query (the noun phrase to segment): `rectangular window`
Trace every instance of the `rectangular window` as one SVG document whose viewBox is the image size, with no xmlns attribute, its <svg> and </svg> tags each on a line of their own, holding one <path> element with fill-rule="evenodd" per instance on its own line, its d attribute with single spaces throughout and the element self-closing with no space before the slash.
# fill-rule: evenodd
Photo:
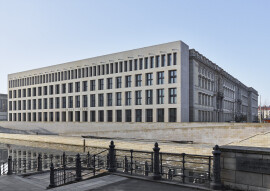
<svg viewBox="0 0 270 191">
<path fill-rule="evenodd" d="M 173 65 L 177 65 L 177 53 L 173 53 Z"/>
<path fill-rule="evenodd" d="M 113 98 L 112 97 L 112 93 L 107 93 L 107 106 L 112 106 Z"/>
<path fill-rule="evenodd" d="M 135 113 L 136 117 L 136 122 L 142 122 L 142 110 L 140 109 L 136 109 L 135 111 L 136 115 Z"/>
<path fill-rule="evenodd" d="M 117 77 L 116 80 L 116 88 L 121 88 L 122 80 L 122 78 L 121 77 Z"/>
<path fill-rule="evenodd" d="M 113 87 L 113 82 L 112 78 L 107 78 L 107 89 L 112 89 Z"/>
<path fill-rule="evenodd" d="M 131 59 L 129 62 L 129 71 L 132 71 L 132 64 L 133 64 Z"/>
<path fill-rule="evenodd" d="M 36 96 L 36 88 L 33 88 L 33 96 Z M 59 86 L 59 85 L 58 84 L 58 86 Z M 59 94 L 59 93 L 58 92 L 58 94 Z"/>
<path fill-rule="evenodd" d="M 58 109 L 60 108 L 60 99 L 61 98 L 57 97 L 55 99 L 55 108 Z"/>
<path fill-rule="evenodd" d="M 165 55 L 162 55 L 161 58 L 161 66 L 164 67 L 165 65 L 166 59 Z"/>
<path fill-rule="evenodd" d="M 113 63 L 110 63 L 110 74 L 113 74 Z"/>
<path fill-rule="evenodd" d="M 169 103 L 172 104 L 176 104 L 177 93 L 176 92 L 176 88 L 169 88 Z"/>
<path fill-rule="evenodd" d="M 125 87 L 131 87 L 132 82 L 131 75 L 127 75 L 129 76 L 125 76 Z"/>
<path fill-rule="evenodd" d="M 68 93 L 73 93 L 73 83 L 69 83 L 68 86 Z"/>
<path fill-rule="evenodd" d="M 157 84 L 164 84 L 164 72 L 157 72 Z"/>
<path fill-rule="evenodd" d="M 38 109 L 42 109 L 42 99 L 38 99 Z"/>
<path fill-rule="evenodd" d="M 136 76 L 135 74 L 135 83 L 136 87 L 138 87 L 142 86 L 142 75 L 141 74 L 137 74 Z"/>
<path fill-rule="evenodd" d="M 66 92 L 66 84 L 62 84 L 62 93 L 65 94 Z"/>
<path fill-rule="evenodd" d="M 90 118 L 91 122 L 95 122 L 96 120 L 96 116 L 95 118 L 96 114 L 95 116 L 95 111 L 90 111 Z"/>
<path fill-rule="evenodd" d="M 104 110 L 99 110 L 99 122 L 104 122 Z"/>
<path fill-rule="evenodd" d="M 122 110 L 116 110 L 116 122 L 122 122 Z"/>
<path fill-rule="evenodd" d="M 177 120 L 177 109 L 175 108 L 169 108 L 169 122 L 176 122 Z"/>
<path fill-rule="evenodd" d="M 143 91 L 139 90 L 141 91 L 135 91 L 135 100 L 136 100 L 135 104 L 137 105 L 141 105 L 142 103 L 142 93 L 141 92 Z"/>
<path fill-rule="evenodd" d="M 53 85 L 50 85 L 49 88 L 50 95 L 53 95 Z M 28 93 L 28 95 L 29 95 L 29 94 Z"/>
<path fill-rule="evenodd" d="M 83 90 L 84 92 L 88 90 L 88 81 L 83 81 Z"/>
<path fill-rule="evenodd" d="M 169 73 L 169 83 L 176 83 L 177 75 L 176 70 L 170 70 Z"/>
<path fill-rule="evenodd" d="M 131 91 L 127 91 L 129 92 L 125 92 L 125 105 L 131 105 L 131 99 L 132 101 L 131 96 Z"/>
<path fill-rule="evenodd" d="M 91 94 L 90 97 L 90 107 L 95 107 L 95 94 Z"/>
<path fill-rule="evenodd" d="M 171 66 L 172 62 L 171 64 L 171 54 L 168 54 L 167 57 L 167 66 Z"/>
<path fill-rule="evenodd" d="M 62 97 L 62 108 L 66 108 L 66 97 Z"/>
<path fill-rule="evenodd" d="M 144 61 L 144 69 L 148 69 L 148 58 L 145 58 Z"/>
<path fill-rule="evenodd" d="M 143 68 L 143 58 L 140 58 L 139 61 L 139 70 L 142 70 Z"/>
<path fill-rule="evenodd" d="M 157 104 L 164 104 L 164 89 L 157 89 Z"/>
<path fill-rule="evenodd" d="M 95 80 L 91 80 L 90 83 L 90 91 L 95 91 Z"/>
<path fill-rule="evenodd" d="M 150 68 L 154 68 L 154 57 L 150 57 Z"/>
<path fill-rule="evenodd" d="M 160 67 L 160 57 L 158 56 L 156 56 L 156 68 Z"/>
<path fill-rule="evenodd" d="M 121 106 L 122 97 L 121 94 L 122 96 L 121 92 L 117 92 L 116 95 L 116 106 Z"/>
<path fill-rule="evenodd" d="M 68 99 L 69 103 L 68 104 L 69 108 L 73 108 L 73 96 L 69 96 Z"/>
<path fill-rule="evenodd" d="M 134 61 L 134 69 L 135 71 L 138 70 L 138 62 L 136 58 Z"/>
<path fill-rule="evenodd" d="M 41 96 L 42 94 L 42 87 L 38 87 L 38 96 Z"/>
<path fill-rule="evenodd" d="M 157 109 L 157 122 L 164 122 L 164 109 Z"/>
<path fill-rule="evenodd" d="M 99 107 L 103 107 L 104 105 L 104 94 L 98 94 L 98 98 L 99 102 L 98 100 L 99 106 Z"/>
<path fill-rule="evenodd" d="M 45 109 L 49 108 L 48 107 L 47 98 L 44 98 L 43 103 L 44 110 Z M 26 103 L 25 99 L 23 102 L 24 106 L 27 105 L 24 103 Z M 24 110 L 25 110 L 25 109 L 24 108 Z"/>
<path fill-rule="evenodd" d="M 128 65 L 127 61 L 124 61 L 124 72 L 127 72 Z"/>
<path fill-rule="evenodd" d="M 153 90 L 146 90 L 146 105 L 152 105 L 153 103 Z"/>
<path fill-rule="evenodd" d="M 113 111 L 111 110 L 107 110 L 107 122 L 113 122 Z"/>
<path fill-rule="evenodd" d="M 126 113 L 125 120 L 127 122 L 131 122 L 132 120 L 132 112 L 129 108 L 128 110 L 125 110 L 125 115 Z"/>
<path fill-rule="evenodd" d="M 76 82 L 75 85 L 75 92 L 80 92 L 80 82 Z"/>
<path fill-rule="evenodd" d="M 88 99 L 87 95 L 83 95 L 83 107 L 88 107 Z"/>
<path fill-rule="evenodd" d="M 148 86 L 153 85 L 153 73 L 147 73 L 146 76 L 146 85 Z"/>
<path fill-rule="evenodd" d="M 123 73 L 123 62 L 120 62 L 119 69 L 120 74 L 122 71 Z"/>
<path fill-rule="evenodd" d="M 99 79 L 98 81 L 99 85 L 98 83 L 99 87 L 99 90 L 103 90 L 104 88 L 104 79 Z"/>
<path fill-rule="evenodd" d="M 153 109 L 146 109 L 146 122 L 153 122 Z"/>
<path fill-rule="evenodd" d="M 115 65 L 115 73 L 118 73 L 118 62 L 116 62 Z"/>
<path fill-rule="evenodd" d="M 55 86 L 55 94 L 60 94 L 60 85 L 58 84 L 56 85 Z"/>
</svg>

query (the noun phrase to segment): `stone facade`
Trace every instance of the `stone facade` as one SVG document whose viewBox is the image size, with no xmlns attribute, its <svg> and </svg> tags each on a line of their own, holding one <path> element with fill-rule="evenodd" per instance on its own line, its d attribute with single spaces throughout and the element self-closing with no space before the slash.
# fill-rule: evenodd
<svg viewBox="0 0 270 191">
<path fill-rule="evenodd" d="M 83 60 L 47 67 L 8 75 L 9 99 L 9 121 L 26 122 L 141 122 L 174 122 L 213 121 L 217 122 L 232 121 L 239 115 L 243 121 L 253 122 L 253 109 L 257 110 L 257 92 L 253 89 L 247 87 L 197 52 L 189 49 L 187 45 L 180 41 L 169 43 L 122 52 Z"/>
<path fill-rule="evenodd" d="M 246 86 L 238 80 L 229 74 L 217 65 L 212 62 L 192 48 L 189 55 L 190 61 L 190 98 L 189 102 L 190 106 L 190 122 L 225 122 L 236 121 L 257 122 L 258 95 L 257 91 Z"/>
<path fill-rule="evenodd" d="M 0 121 L 7 121 L 7 114 L 8 116 L 7 110 L 7 106 L 8 108 L 7 103 L 8 99 L 7 98 L 7 94 L 0 94 Z"/>
</svg>

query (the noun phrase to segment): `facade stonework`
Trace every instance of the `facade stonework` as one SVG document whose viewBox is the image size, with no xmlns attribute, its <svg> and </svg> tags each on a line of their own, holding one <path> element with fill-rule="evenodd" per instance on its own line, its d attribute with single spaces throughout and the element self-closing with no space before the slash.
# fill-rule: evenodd
<svg viewBox="0 0 270 191">
<path fill-rule="evenodd" d="M 247 87 L 197 52 L 189 49 L 188 45 L 180 41 L 169 43 L 122 52 L 53 66 L 17 73 L 8 75 L 9 99 L 8 105 L 9 121 L 30 122 L 154 122 L 176 122 L 211 121 L 216 122 L 233 121 L 238 117 L 243 121 L 252 122 L 257 111 L 258 93 L 253 89 Z"/>
</svg>

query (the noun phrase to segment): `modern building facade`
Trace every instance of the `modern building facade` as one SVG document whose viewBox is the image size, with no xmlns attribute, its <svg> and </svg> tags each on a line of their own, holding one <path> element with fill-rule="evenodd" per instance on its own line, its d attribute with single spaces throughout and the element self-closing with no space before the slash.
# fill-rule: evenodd
<svg viewBox="0 0 270 191">
<path fill-rule="evenodd" d="M 0 121 L 7 121 L 8 119 L 8 115 L 7 108 L 8 108 L 7 104 L 8 100 L 7 98 L 7 94 L 0 94 Z"/>
<path fill-rule="evenodd" d="M 257 102 L 258 93 L 253 89 L 247 87 L 197 52 L 189 49 L 188 45 L 180 41 L 132 50 L 83 60 L 47 67 L 8 75 L 9 99 L 8 107 L 9 121 L 42 122 L 173 122 L 206 121 L 233 121 L 237 115 L 247 117 L 246 121 L 253 121 L 253 115 L 257 115 Z"/>
</svg>

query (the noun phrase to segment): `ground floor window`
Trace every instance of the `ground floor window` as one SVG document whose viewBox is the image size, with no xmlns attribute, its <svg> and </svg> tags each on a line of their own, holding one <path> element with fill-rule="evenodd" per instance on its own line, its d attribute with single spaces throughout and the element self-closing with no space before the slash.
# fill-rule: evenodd
<svg viewBox="0 0 270 191">
<path fill-rule="evenodd" d="M 164 122 L 164 109 L 157 109 L 157 122 Z"/>
<path fill-rule="evenodd" d="M 131 110 L 127 110 L 125 111 L 126 117 L 126 122 L 131 122 L 132 120 L 132 114 L 131 116 L 132 112 Z"/>
<path fill-rule="evenodd" d="M 136 116 L 136 122 L 142 122 L 142 110 L 141 109 L 137 109 L 135 110 Z"/>
<path fill-rule="evenodd" d="M 146 109 L 146 122 L 153 122 L 153 109 Z"/>
<path fill-rule="evenodd" d="M 169 108 L 169 122 L 176 122 L 177 120 L 177 109 L 175 108 Z"/>
<path fill-rule="evenodd" d="M 116 110 L 116 122 L 122 122 L 122 110 Z"/>
</svg>

